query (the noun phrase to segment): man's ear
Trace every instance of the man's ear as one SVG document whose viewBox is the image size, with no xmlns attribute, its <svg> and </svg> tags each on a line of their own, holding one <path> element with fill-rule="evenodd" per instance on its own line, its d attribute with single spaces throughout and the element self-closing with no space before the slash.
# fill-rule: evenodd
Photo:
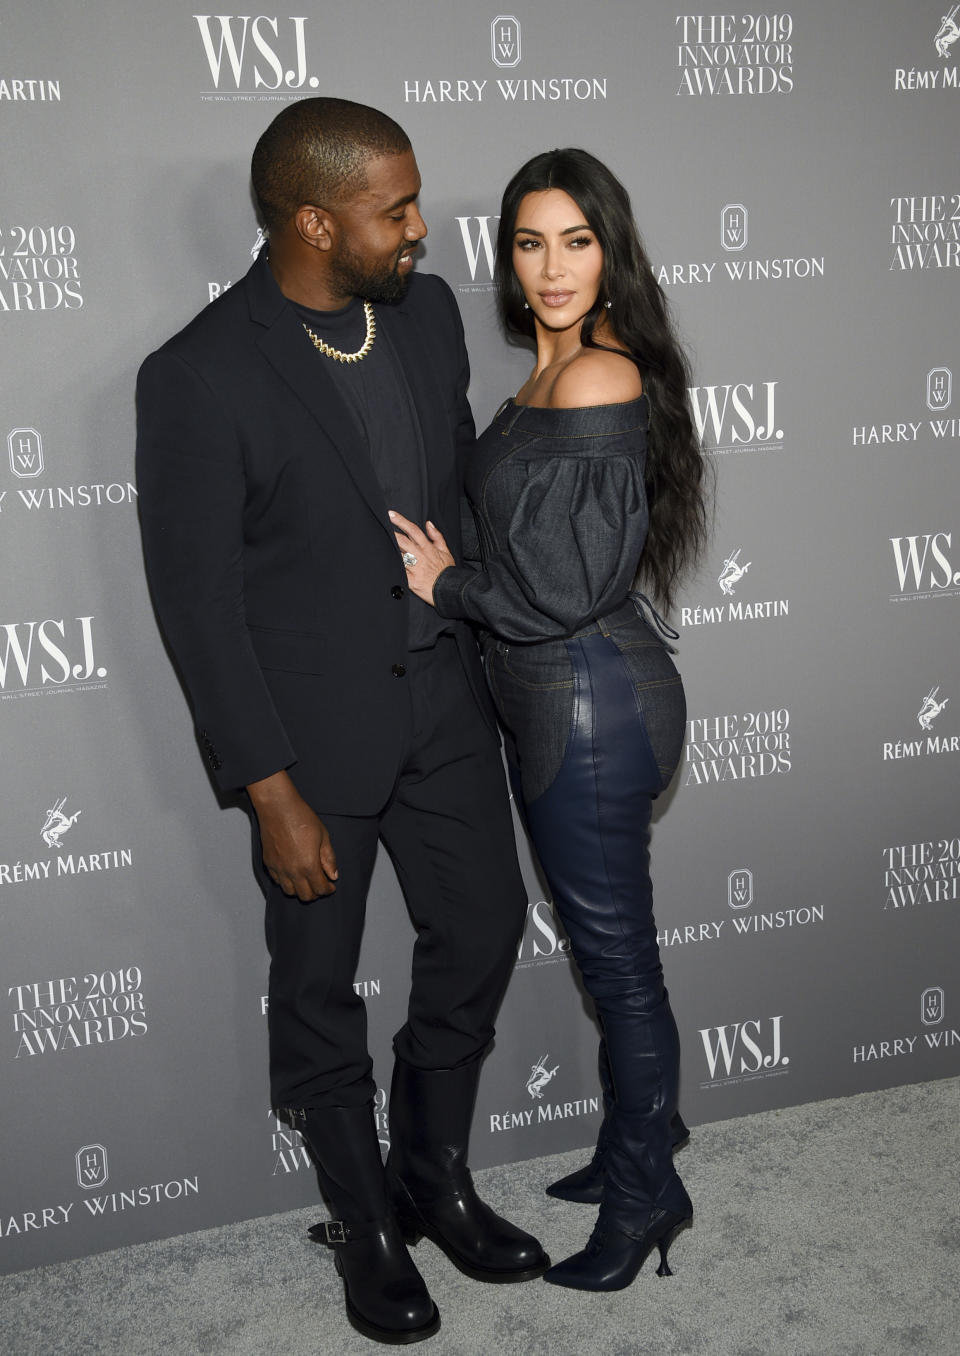
<svg viewBox="0 0 960 1356">
<path fill-rule="evenodd" d="M 331 249 L 336 235 L 336 225 L 331 215 L 323 208 L 314 205 L 306 204 L 298 209 L 294 217 L 294 225 L 300 238 L 312 248 L 324 251 Z"/>
</svg>

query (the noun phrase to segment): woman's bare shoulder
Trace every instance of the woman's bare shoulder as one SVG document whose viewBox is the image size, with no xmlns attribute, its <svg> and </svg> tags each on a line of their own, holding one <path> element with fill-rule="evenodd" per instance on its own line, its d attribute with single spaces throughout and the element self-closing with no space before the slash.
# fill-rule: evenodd
<svg viewBox="0 0 960 1356">
<path fill-rule="evenodd" d="M 560 372 L 552 387 L 550 405 L 556 408 L 570 408 L 626 402 L 638 398 L 643 392 L 642 380 L 636 364 L 627 355 L 596 349 L 585 349 Z"/>
</svg>

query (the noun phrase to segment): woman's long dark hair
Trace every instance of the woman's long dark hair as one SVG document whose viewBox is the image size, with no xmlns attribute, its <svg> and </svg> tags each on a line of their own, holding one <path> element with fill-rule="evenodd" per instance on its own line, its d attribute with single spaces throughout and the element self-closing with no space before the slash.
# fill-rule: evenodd
<svg viewBox="0 0 960 1356">
<path fill-rule="evenodd" d="M 625 346 L 640 371 L 651 409 L 645 479 L 651 521 L 638 575 L 668 608 L 672 602 L 676 584 L 704 547 L 707 531 L 704 460 L 688 407 L 689 367 L 669 320 L 666 300 L 655 278 L 634 221 L 629 197 L 623 186 L 603 163 L 582 149 L 568 148 L 544 152 L 524 164 L 507 185 L 503 196 L 497 243 L 495 279 L 503 321 L 509 333 L 535 336 L 533 313 L 524 308 L 524 296 L 513 266 L 513 239 L 519 205 L 526 194 L 555 188 L 566 192 L 576 203 L 604 251 L 604 274 L 597 301 L 582 323 L 581 342 L 590 348 L 608 348 L 592 339 L 599 321 L 605 316 L 616 339 Z"/>
</svg>

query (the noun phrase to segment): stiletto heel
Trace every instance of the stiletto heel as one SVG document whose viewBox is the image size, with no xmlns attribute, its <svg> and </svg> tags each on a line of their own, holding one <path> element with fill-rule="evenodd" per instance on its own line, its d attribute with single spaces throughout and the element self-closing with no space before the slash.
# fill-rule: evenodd
<svg viewBox="0 0 960 1356">
<path fill-rule="evenodd" d="M 656 1275 L 661 1278 L 673 1274 L 667 1260 L 668 1251 L 676 1233 L 692 1221 L 692 1212 L 683 1215 L 655 1207 L 650 1213 L 642 1233 L 627 1232 L 616 1216 L 605 1215 L 603 1208 L 585 1249 L 550 1268 L 543 1278 L 549 1283 L 566 1287 L 594 1291 L 610 1291 L 624 1288 L 632 1283 L 655 1246 L 659 1249 L 660 1261 Z"/>
</svg>

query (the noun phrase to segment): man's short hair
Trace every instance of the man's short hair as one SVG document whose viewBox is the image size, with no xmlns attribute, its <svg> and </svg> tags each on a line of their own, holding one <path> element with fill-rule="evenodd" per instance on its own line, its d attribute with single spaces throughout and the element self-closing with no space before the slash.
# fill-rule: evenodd
<svg viewBox="0 0 960 1356">
<path fill-rule="evenodd" d="M 262 220 L 267 229 L 281 227 L 304 204 L 332 207 L 367 187 L 366 162 L 379 156 L 400 154 L 410 149 L 410 141 L 403 129 L 389 116 L 369 106 L 341 99 L 317 97 L 291 103 L 272 121 L 258 142 L 252 157 L 252 183 Z"/>
</svg>

